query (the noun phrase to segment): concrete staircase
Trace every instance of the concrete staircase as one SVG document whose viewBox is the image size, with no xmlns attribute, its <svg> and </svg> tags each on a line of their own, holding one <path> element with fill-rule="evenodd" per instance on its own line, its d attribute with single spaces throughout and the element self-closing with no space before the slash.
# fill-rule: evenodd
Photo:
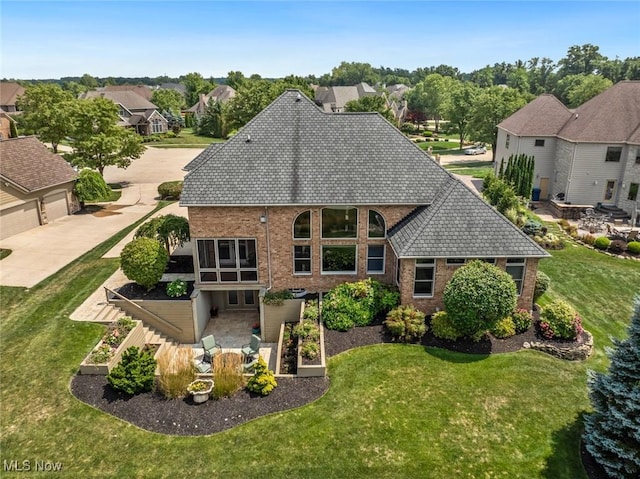
<svg viewBox="0 0 640 479">
<path fill-rule="evenodd" d="M 164 345 L 164 348 L 175 348 L 179 347 L 179 343 L 153 328 L 143 323 L 143 330 L 145 334 L 145 344 L 155 344 Z M 116 306 L 112 304 L 106 304 L 98 313 L 93 321 L 102 324 L 108 324 L 116 321 L 120 318 L 127 315 L 126 313 Z"/>
<path fill-rule="evenodd" d="M 631 219 L 631 215 L 625 211 L 615 206 L 611 205 L 599 205 L 595 208 L 599 213 L 608 215 L 612 220 L 627 220 Z"/>
</svg>

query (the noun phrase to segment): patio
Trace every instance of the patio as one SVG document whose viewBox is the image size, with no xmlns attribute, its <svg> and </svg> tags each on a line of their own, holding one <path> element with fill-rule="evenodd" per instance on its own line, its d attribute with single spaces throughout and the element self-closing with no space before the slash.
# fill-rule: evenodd
<svg viewBox="0 0 640 479">
<path fill-rule="evenodd" d="M 228 310 L 220 312 L 218 316 L 211 318 L 208 322 L 202 336 L 213 335 L 222 348 L 222 352 L 232 352 L 240 354 L 242 346 L 249 343 L 252 335 L 252 327 L 255 322 L 259 321 L 259 313 L 254 310 Z M 268 364 L 269 369 L 275 371 L 276 367 L 277 343 L 268 343 L 262 342 L 260 349 L 260 354 Z M 188 345 L 193 348 L 197 359 L 202 359 L 204 352 L 201 343 Z"/>
</svg>

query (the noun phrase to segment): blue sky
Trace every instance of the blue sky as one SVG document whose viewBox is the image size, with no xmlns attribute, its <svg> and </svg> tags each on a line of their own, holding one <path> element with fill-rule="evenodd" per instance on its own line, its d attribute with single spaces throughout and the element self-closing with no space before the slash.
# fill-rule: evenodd
<svg viewBox="0 0 640 479">
<path fill-rule="evenodd" d="M 22 1 L 0 0 L 1 32 L 1 78 L 39 79 L 88 74 L 95 76 L 177 76 L 196 71 L 207 77 L 225 77 L 229 71 L 240 71 L 247 76 L 256 73 L 264 77 L 329 73 L 343 61 L 368 63 L 375 67 L 415 69 L 446 64 L 467 72 L 503 61 L 527 60 L 533 57 L 547 57 L 556 62 L 564 56 L 570 46 L 590 43 L 600 47 L 600 52 L 609 58 L 640 56 L 640 1 L 508 1 L 439 2 L 435 1 L 212 1 L 146 0 L 124 1 Z"/>
</svg>

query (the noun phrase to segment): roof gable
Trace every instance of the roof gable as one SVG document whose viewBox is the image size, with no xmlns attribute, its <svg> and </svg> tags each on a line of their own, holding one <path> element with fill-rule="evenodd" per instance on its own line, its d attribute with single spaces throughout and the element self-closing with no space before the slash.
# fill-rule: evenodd
<svg viewBox="0 0 640 479">
<path fill-rule="evenodd" d="M 548 257 L 548 253 L 534 242 L 518 228 L 460 182 L 452 178 L 441 190 L 436 201 L 428 207 L 418 209 L 389 232 L 389 239 L 397 255 L 403 257 Z"/>
<path fill-rule="evenodd" d="M 142 110 L 157 109 L 156 105 L 147 100 L 133 91 L 125 90 L 127 91 L 89 91 L 85 93 L 84 98 L 88 99 L 93 98 L 105 98 L 122 105 L 130 111 L 132 112 Z"/>
<path fill-rule="evenodd" d="M 558 136 L 572 141 L 610 143 L 630 141 L 635 138 L 635 143 L 638 138 L 638 129 L 640 125 L 640 81 L 621 81 L 578 107 L 570 119 L 559 132 Z"/>
<path fill-rule="evenodd" d="M 500 123 L 499 127 L 511 133 L 521 136 L 556 136 L 572 115 L 569 109 L 554 96 L 550 94 L 542 94 Z"/>
<path fill-rule="evenodd" d="M 241 129 L 236 135 L 221 146 L 212 146 L 203 151 L 189 166 L 193 167 L 186 177 L 180 203 L 185 206 L 210 205 L 373 204 L 428 204 L 433 201 L 440 186 L 450 175 L 378 113 L 323 113 L 313 102 L 296 90 L 288 90 Z"/>
<path fill-rule="evenodd" d="M 0 82 L 0 105 L 5 106 L 15 106 L 18 97 L 25 93 L 25 88 L 15 82 Z"/>
<path fill-rule="evenodd" d="M 73 169 L 61 156 L 52 153 L 35 136 L 30 136 L 0 141 L 0 156 L 2 160 L 0 164 L 0 176 L 5 180 L 10 182 L 23 191 L 30 192 L 72 181 L 78 176 Z"/>
</svg>

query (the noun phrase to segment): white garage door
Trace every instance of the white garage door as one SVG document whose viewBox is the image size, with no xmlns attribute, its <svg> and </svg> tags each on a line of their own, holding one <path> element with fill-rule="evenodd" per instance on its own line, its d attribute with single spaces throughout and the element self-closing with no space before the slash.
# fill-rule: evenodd
<svg viewBox="0 0 640 479">
<path fill-rule="evenodd" d="M 53 194 L 44 197 L 45 209 L 47 217 L 48 222 L 51 222 L 58 218 L 63 217 L 68 215 L 68 211 L 66 194 L 65 191 Z"/>
<path fill-rule="evenodd" d="M 34 200 L 5 210 L 0 213 L 0 238 L 4 239 L 19 233 L 40 226 L 37 207 L 37 201 Z"/>
</svg>

